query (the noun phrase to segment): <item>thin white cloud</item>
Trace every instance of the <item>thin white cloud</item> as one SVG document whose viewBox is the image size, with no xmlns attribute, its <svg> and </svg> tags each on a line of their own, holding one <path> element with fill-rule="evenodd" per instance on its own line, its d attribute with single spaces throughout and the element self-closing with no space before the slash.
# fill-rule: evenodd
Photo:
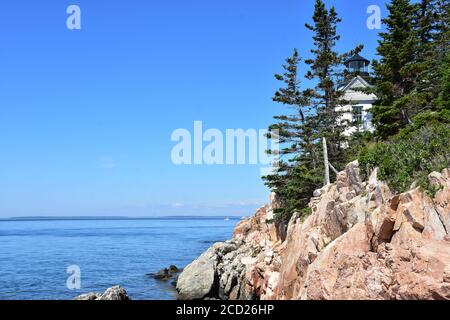
<svg viewBox="0 0 450 320">
<path fill-rule="evenodd" d="M 113 169 L 117 167 L 117 164 L 115 160 L 111 158 L 102 158 L 100 162 L 101 167 L 108 169 Z"/>
<path fill-rule="evenodd" d="M 116 167 L 117 165 L 114 163 L 107 163 L 103 164 L 103 167 L 105 168 L 112 169 Z"/>
<path fill-rule="evenodd" d="M 170 204 L 170 208 L 171 207 L 175 209 L 198 208 L 198 209 L 203 208 L 209 209 L 233 208 L 258 207 L 267 204 L 267 201 L 261 200 L 247 200 L 243 200 L 231 201 L 226 200 L 220 201 L 221 200 L 211 201 L 204 201 L 185 203 L 177 202 Z"/>
<path fill-rule="evenodd" d="M 172 205 L 173 208 L 178 208 L 183 207 L 183 204 L 178 202 L 174 203 Z"/>
</svg>

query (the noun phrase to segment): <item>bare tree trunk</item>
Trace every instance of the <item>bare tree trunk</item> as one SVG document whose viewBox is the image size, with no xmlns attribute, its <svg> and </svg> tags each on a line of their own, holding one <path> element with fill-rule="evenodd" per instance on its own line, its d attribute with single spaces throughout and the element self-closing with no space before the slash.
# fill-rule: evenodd
<svg viewBox="0 0 450 320">
<path fill-rule="evenodd" d="M 323 147 L 324 161 L 325 175 L 324 184 L 325 186 L 330 184 L 329 164 L 328 158 L 328 154 L 326 140 L 327 139 L 323 138 Z"/>
<path fill-rule="evenodd" d="M 336 175 L 338 174 L 338 172 L 336 168 L 334 168 L 334 167 L 329 161 L 329 166 Z"/>
</svg>

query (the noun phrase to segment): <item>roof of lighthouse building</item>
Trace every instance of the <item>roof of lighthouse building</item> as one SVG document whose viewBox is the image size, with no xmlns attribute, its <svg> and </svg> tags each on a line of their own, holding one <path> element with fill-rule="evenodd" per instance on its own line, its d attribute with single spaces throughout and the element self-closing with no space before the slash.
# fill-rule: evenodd
<svg viewBox="0 0 450 320">
<path fill-rule="evenodd" d="M 361 61 L 367 64 L 368 64 L 371 62 L 357 53 L 355 54 L 344 62 L 344 64 L 349 64 L 351 62 L 357 61 Z"/>
<path fill-rule="evenodd" d="M 360 87 L 369 88 L 373 87 L 372 85 L 367 82 L 364 78 L 358 75 L 359 76 L 354 77 L 352 80 L 347 83 L 346 83 L 339 88 L 339 90 L 345 91 L 349 89 L 357 87 L 362 88 Z"/>
<path fill-rule="evenodd" d="M 351 81 L 339 87 L 338 90 L 343 91 L 344 93 L 344 100 L 354 101 L 364 101 L 372 103 L 377 100 L 377 96 L 373 93 L 367 93 L 361 90 L 363 89 L 372 87 L 372 85 L 367 82 L 364 78 L 358 75 L 358 76 L 354 77 Z"/>
</svg>

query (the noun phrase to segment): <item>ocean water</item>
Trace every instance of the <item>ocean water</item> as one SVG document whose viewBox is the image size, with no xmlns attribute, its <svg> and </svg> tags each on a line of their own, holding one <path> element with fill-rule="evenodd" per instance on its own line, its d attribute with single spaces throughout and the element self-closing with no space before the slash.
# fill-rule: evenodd
<svg viewBox="0 0 450 320">
<path fill-rule="evenodd" d="M 174 289 L 169 282 L 163 283 L 145 275 L 173 264 L 179 267 L 184 267 L 215 242 L 229 239 L 239 219 L 235 218 L 180 218 L 87 220 L 0 220 L 0 300 L 19 299 L 71 299 L 79 294 L 92 291 L 101 292 L 112 285 L 121 285 L 127 290 L 132 299 L 175 299 Z M 73 264 L 79 266 L 81 273 L 81 290 L 68 290 L 66 283 L 69 276 L 66 269 Z"/>
</svg>

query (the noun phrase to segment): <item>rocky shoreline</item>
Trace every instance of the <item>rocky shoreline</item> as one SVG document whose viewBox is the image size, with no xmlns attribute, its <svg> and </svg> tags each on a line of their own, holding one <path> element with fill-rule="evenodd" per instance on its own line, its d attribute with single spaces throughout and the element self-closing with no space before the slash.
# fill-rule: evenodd
<svg viewBox="0 0 450 320">
<path fill-rule="evenodd" d="M 336 182 L 316 191 L 309 204 L 312 213 L 305 219 L 294 214 L 287 225 L 277 225 L 271 222 L 274 209 L 280 205 L 273 194 L 268 204 L 259 208 L 253 216 L 238 223 L 231 240 L 215 243 L 199 257 L 182 270 L 172 266 L 147 275 L 164 282 L 169 281 L 175 286 L 180 300 L 270 300 L 303 299 L 312 300 L 345 299 L 391 300 L 398 299 L 441 299 L 450 300 L 450 169 L 445 169 L 442 173 L 434 172 L 429 175 L 429 181 L 438 190 L 432 198 L 413 185 L 407 193 L 393 194 L 386 183 L 377 179 L 377 169 L 363 182 L 357 162 L 351 162 L 337 177 Z M 130 300 L 126 290 L 117 285 L 101 293 L 89 293 L 78 296 L 73 300 Z"/>
<path fill-rule="evenodd" d="M 130 300 L 130 298 L 127 293 L 125 289 L 119 286 L 114 286 L 112 287 L 107 289 L 104 293 L 100 293 L 92 292 L 80 295 L 74 298 L 73 300 L 108 300 L 125 301 Z"/>
<path fill-rule="evenodd" d="M 316 191 L 309 205 L 312 213 L 304 219 L 294 214 L 286 227 L 267 222 L 273 218 L 273 209 L 279 205 L 273 195 L 269 204 L 258 209 L 254 216 L 240 222 L 235 229 L 232 240 L 221 243 L 216 243 L 183 270 L 177 281 L 177 289 L 180 299 L 228 299 L 232 300 L 273 299 L 450 299 L 450 170 L 446 169 L 441 173 L 434 172 L 429 175 L 429 181 L 440 190 L 432 198 L 413 186 L 410 191 L 400 194 L 393 194 L 385 182 L 378 181 L 376 169 L 366 181 L 362 180 L 357 162 L 352 162 L 338 175 L 336 182 Z"/>
<path fill-rule="evenodd" d="M 72 299 L 74 300 L 113 300 L 126 301 L 131 299 L 126 290 L 120 286 L 116 285 L 107 289 L 104 293 L 90 292 L 91 293 L 82 294 Z M 183 270 L 174 265 L 170 265 L 168 268 L 164 268 L 159 271 L 154 273 L 149 273 L 145 275 L 159 281 L 164 282 L 171 280 L 170 284 L 175 288 L 179 273 Z"/>
</svg>

